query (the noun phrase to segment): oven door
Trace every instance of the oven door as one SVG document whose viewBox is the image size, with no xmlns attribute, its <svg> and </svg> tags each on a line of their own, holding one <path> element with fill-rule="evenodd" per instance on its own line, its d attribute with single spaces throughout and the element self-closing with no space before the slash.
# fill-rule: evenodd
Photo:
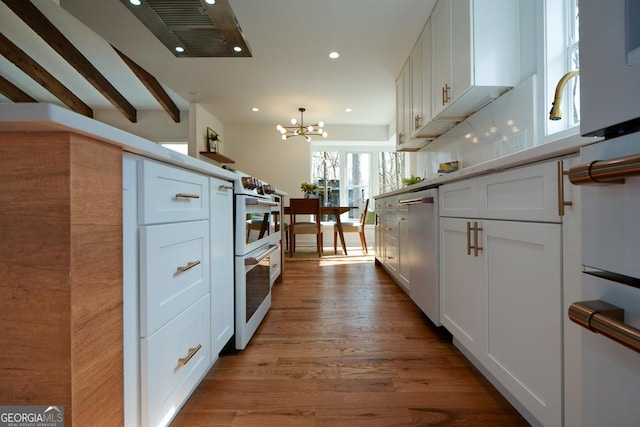
<svg viewBox="0 0 640 427">
<path fill-rule="evenodd" d="M 571 320 L 584 328 L 580 335 L 580 350 L 569 363 L 580 366 L 580 376 L 575 380 L 580 381 L 581 426 L 592 427 L 607 425 L 616 426 L 637 426 L 640 419 L 640 406 L 637 401 L 640 394 L 640 261 L 640 178 L 630 162 L 612 166 L 621 160 L 640 155 L 640 134 L 636 133 L 583 147 L 581 151 L 581 164 L 571 169 L 569 176 L 572 183 L 581 185 L 582 239 L 582 260 L 583 268 L 580 301 L 572 302 L 568 315 Z M 620 170 L 624 170 L 624 179 L 620 179 Z M 607 181 L 614 178 L 617 182 Z"/>
<path fill-rule="evenodd" d="M 236 349 L 244 349 L 264 318 L 271 305 L 271 281 L 270 277 L 271 267 L 270 257 L 279 249 L 277 245 L 266 245 L 243 256 L 236 256 L 235 323 Z"/>
<path fill-rule="evenodd" d="M 270 199 L 238 195 L 236 199 L 236 255 L 244 255 L 267 244 L 276 244 L 279 240 L 279 236 L 276 232 L 279 227 L 279 212 L 280 206 L 278 202 Z"/>
</svg>

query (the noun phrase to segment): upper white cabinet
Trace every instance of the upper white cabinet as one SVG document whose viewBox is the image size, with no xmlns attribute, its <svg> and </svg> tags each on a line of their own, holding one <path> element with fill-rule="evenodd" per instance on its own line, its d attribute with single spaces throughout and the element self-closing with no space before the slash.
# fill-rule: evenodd
<svg viewBox="0 0 640 427">
<path fill-rule="evenodd" d="M 497 97 L 505 91 L 519 83 L 518 23 L 519 19 L 517 2 L 510 0 L 439 0 L 426 24 L 396 82 L 397 118 L 397 151 L 416 151 Z"/>
<path fill-rule="evenodd" d="M 518 57 L 518 3 L 511 0 L 440 0 L 436 5 L 431 17 L 433 50 L 432 55 L 433 77 L 432 115 L 434 119 L 461 121 L 469 115 L 499 96 L 506 89 L 514 86 L 519 82 Z"/>
</svg>

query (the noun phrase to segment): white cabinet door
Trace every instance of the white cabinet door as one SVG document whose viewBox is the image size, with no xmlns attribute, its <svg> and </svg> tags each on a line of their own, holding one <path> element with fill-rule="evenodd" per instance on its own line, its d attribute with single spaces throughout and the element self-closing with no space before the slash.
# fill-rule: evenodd
<svg viewBox="0 0 640 427">
<path fill-rule="evenodd" d="M 220 352 L 232 336 L 234 332 L 234 272 L 233 245 L 233 190 L 230 182 L 210 177 L 211 204 L 210 208 L 211 216 L 210 222 L 211 260 L 211 305 L 212 361 L 217 359 Z"/>
<path fill-rule="evenodd" d="M 440 216 L 451 217 L 460 217 L 471 218 L 478 217 L 478 181 L 474 178 L 443 185 L 439 191 L 439 208 Z"/>
<path fill-rule="evenodd" d="M 410 263 L 409 228 L 408 213 L 406 209 L 398 214 L 398 239 L 397 243 L 398 249 L 398 277 L 406 292 L 410 292 L 411 285 L 410 284 Z"/>
<path fill-rule="evenodd" d="M 432 36 L 432 62 L 433 66 L 432 83 L 432 117 L 436 117 L 443 111 L 447 104 L 447 91 L 451 84 L 451 8 L 451 0 L 440 0 L 434 8 L 431 16 Z"/>
<path fill-rule="evenodd" d="M 412 129 L 412 102 L 411 59 L 409 58 L 405 64 L 396 82 L 396 150 L 402 150 L 409 146 Z"/>
<path fill-rule="evenodd" d="M 484 256 L 488 297 L 488 357 L 486 367 L 496 378 L 541 424 L 547 426 L 562 426 L 562 331 L 563 317 L 562 294 L 561 243 L 562 232 L 560 224 L 483 220 L 481 233 Z"/>
<path fill-rule="evenodd" d="M 484 255 L 481 250 L 476 257 L 474 251 L 468 249 L 474 244 L 473 237 L 469 228 L 473 226 L 473 222 L 467 219 L 449 218 L 440 218 L 440 295 L 441 309 L 440 314 L 442 323 L 464 347 L 476 357 L 480 363 L 485 364 L 487 352 L 487 288 L 484 259 Z"/>
</svg>

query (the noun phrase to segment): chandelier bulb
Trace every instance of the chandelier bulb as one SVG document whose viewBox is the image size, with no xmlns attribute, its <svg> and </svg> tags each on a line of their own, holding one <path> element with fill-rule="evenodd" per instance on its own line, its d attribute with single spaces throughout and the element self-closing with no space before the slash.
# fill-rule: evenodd
<svg viewBox="0 0 640 427">
<path fill-rule="evenodd" d="M 322 135 L 325 139 L 328 135 L 328 134 L 326 131 L 322 133 Z"/>
<path fill-rule="evenodd" d="M 318 127 L 320 128 L 323 128 L 324 127 L 324 123 L 325 122 L 321 121 L 318 123 Z"/>
<path fill-rule="evenodd" d="M 277 130 L 282 132 L 282 128 L 283 129 L 281 125 L 279 123 L 276 127 Z"/>
<path fill-rule="evenodd" d="M 305 138 L 307 142 L 311 142 L 311 138 L 307 136 Z"/>
<path fill-rule="evenodd" d="M 284 134 L 282 134 L 281 138 L 283 139 L 281 140 L 286 140 L 287 138 L 288 137 Z"/>
<path fill-rule="evenodd" d="M 291 124 L 294 125 L 297 123 L 297 120 L 294 118 L 291 119 Z"/>
<path fill-rule="evenodd" d="M 309 132 L 313 132 L 314 128 L 313 130 L 313 126 L 308 126 L 308 128 L 307 128 Z"/>
</svg>

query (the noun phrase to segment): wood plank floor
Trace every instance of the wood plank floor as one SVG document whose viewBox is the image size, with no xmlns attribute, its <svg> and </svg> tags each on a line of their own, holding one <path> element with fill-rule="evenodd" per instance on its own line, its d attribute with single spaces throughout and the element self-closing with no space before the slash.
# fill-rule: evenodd
<svg viewBox="0 0 640 427">
<path fill-rule="evenodd" d="M 299 427 L 449 426 L 527 426 L 529 425 L 453 346 L 449 334 L 441 328 L 435 328 L 397 285 L 374 262 L 334 263 L 316 259 L 287 261 L 285 283 L 274 286 L 272 309 L 244 352 L 224 353 L 172 423 L 172 427 L 219 426 Z"/>
</svg>

